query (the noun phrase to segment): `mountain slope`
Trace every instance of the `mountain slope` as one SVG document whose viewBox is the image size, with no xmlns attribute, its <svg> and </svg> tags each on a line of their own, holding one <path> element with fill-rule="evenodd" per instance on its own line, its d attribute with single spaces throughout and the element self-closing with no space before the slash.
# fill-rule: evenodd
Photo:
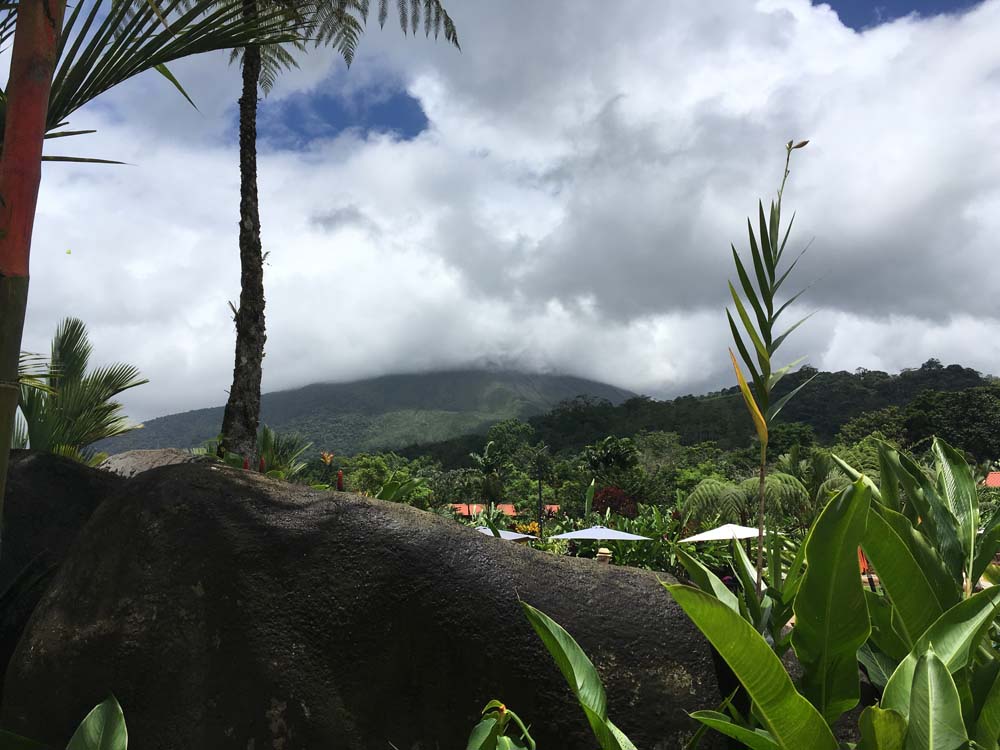
<svg viewBox="0 0 1000 750">
<path fill-rule="evenodd" d="M 635 394 L 609 385 L 570 376 L 532 375 L 517 372 L 468 370 L 409 375 L 393 375 L 342 384 L 324 383 L 262 395 L 262 421 L 280 432 L 297 432 L 312 442 L 314 450 L 331 450 L 339 454 L 444 440 L 460 434 L 483 432 L 493 423 L 511 417 L 525 418 L 544 413 L 562 401 L 582 395 L 620 403 Z M 113 453 L 127 450 L 166 447 L 191 448 L 215 437 L 221 427 L 223 406 L 164 416 L 147 421 L 143 429 L 94 445 L 99 450 Z"/>
</svg>

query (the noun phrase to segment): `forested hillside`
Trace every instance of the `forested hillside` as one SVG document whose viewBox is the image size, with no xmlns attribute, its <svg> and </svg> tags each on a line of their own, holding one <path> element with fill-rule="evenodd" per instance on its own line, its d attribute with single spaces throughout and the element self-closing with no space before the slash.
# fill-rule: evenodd
<svg viewBox="0 0 1000 750">
<path fill-rule="evenodd" d="M 935 433 L 945 436 L 959 430 L 974 434 L 954 441 L 972 452 L 990 453 L 991 430 L 1000 430 L 1000 388 L 992 378 L 957 364 L 945 366 L 933 358 L 919 367 L 894 374 L 872 370 L 821 372 L 807 366 L 787 376 L 776 390 L 778 397 L 813 378 L 782 411 L 779 425 L 807 424 L 817 442 L 830 443 L 845 427 L 856 440 L 877 429 L 887 434 L 895 433 L 913 442 Z M 596 398 L 574 398 L 560 404 L 547 413 L 528 419 L 537 437 L 557 453 L 574 452 L 608 435 L 631 436 L 643 431 L 675 432 L 685 444 L 713 441 L 726 450 L 744 447 L 751 442 L 753 427 L 736 386 L 722 391 L 701 396 L 688 395 L 663 402 L 639 395 L 618 405 Z M 408 458 L 426 454 L 449 466 L 468 466 L 468 454 L 483 447 L 481 435 L 467 435 L 438 443 L 411 445 L 400 452 Z M 992 408 L 994 418 L 986 418 Z"/>
<path fill-rule="evenodd" d="M 343 455 L 376 448 L 395 448 L 416 442 L 441 440 L 465 433 L 484 432 L 490 425 L 507 418 L 527 418 L 547 411 L 562 401 L 582 395 L 615 405 L 635 394 L 610 385 L 571 376 L 529 374 L 507 371 L 468 370 L 405 375 L 393 375 L 347 383 L 320 383 L 293 390 L 268 393 L 262 396 L 262 421 L 281 433 L 297 433 L 313 443 L 313 451 L 329 450 Z M 147 421 L 144 428 L 94 445 L 97 450 L 113 453 L 134 449 L 170 447 L 191 448 L 217 436 L 222 422 L 222 406 L 165 416 Z"/>
</svg>

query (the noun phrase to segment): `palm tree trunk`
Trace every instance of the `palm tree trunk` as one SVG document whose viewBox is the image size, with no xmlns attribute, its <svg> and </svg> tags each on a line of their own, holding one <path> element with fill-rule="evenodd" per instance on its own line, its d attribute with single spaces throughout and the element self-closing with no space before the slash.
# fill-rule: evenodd
<svg viewBox="0 0 1000 750">
<path fill-rule="evenodd" d="M 8 82 L 3 151 L 0 157 L 0 533 L 2 533 L 2 513 L 13 428 L 18 399 L 18 364 L 28 293 L 30 248 L 41 174 L 41 159 L 52 79 L 57 59 L 58 42 L 66 0 L 22 0 L 18 9 Z"/>
<path fill-rule="evenodd" d="M 224 414 L 220 449 L 246 457 L 253 463 L 256 450 L 256 437 L 259 424 L 262 366 L 266 336 L 265 329 L 262 247 L 258 200 L 256 146 L 257 92 L 261 66 L 260 48 L 249 47 L 244 50 L 242 73 L 243 86 L 239 106 L 240 129 L 239 136 L 241 185 L 239 236 L 241 270 L 241 290 L 239 307 L 235 314 L 236 340 L 233 380 Z M 255 0 L 244 0 L 244 14 L 256 15 Z"/>
</svg>

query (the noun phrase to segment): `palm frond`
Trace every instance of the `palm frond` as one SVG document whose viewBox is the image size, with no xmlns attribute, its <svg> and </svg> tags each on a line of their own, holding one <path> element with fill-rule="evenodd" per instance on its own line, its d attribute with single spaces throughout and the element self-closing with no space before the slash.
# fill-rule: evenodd
<svg viewBox="0 0 1000 750">
<path fill-rule="evenodd" d="M 159 0 L 155 3 L 96 0 L 77 0 L 65 19 L 60 40 L 58 65 L 54 76 L 47 121 L 49 132 L 61 127 L 73 112 L 116 85 L 143 72 L 160 68 L 175 60 L 195 54 L 256 44 L 266 45 L 301 42 L 306 32 L 306 22 L 300 14 L 290 12 L 286 3 L 266 3 L 253 18 L 246 17 L 239 0 Z M 16 20 L 16 12 L 8 11 L 0 17 L 0 45 Z M 5 112 L 6 96 L 0 96 L 0 128 Z"/>
<path fill-rule="evenodd" d="M 352 65 L 360 37 L 364 32 L 370 8 L 369 0 L 327 0 L 316 4 L 313 32 L 316 43 L 334 47 L 341 53 L 348 65 Z M 422 18 L 426 37 L 432 34 L 436 40 L 442 32 L 446 41 L 461 49 L 456 27 L 452 19 L 439 0 L 396 0 L 400 28 L 404 34 L 416 34 Z M 380 28 L 384 27 L 388 14 L 388 0 L 379 0 L 378 21 Z"/>
</svg>

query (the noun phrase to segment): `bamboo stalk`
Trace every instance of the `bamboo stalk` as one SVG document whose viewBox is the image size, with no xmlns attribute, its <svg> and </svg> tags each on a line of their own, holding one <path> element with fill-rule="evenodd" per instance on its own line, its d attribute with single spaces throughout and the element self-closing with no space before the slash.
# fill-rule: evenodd
<svg viewBox="0 0 1000 750">
<path fill-rule="evenodd" d="M 0 159 L 0 540 L 2 540 L 2 518 L 11 439 L 18 399 L 17 371 L 28 293 L 30 249 L 41 174 L 41 160 L 52 80 L 57 60 L 58 43 L 66 0 L 22 0 L 18 8 L 7 89 L 7 105 L 3 149 Z"/>
</svg>

